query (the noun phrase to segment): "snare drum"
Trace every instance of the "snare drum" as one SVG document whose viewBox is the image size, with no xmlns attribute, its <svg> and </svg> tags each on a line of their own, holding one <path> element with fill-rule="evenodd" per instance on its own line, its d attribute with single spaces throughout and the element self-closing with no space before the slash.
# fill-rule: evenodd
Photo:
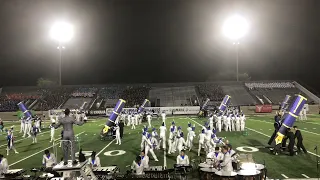
<svg viewBox="0 0 320 180">
<path fill-rule="evenodd" d="M 267 174 L 267 170 L 265 165 L 261 164 L 256 164 L 255 166 L 257 167 L 255 168 L 261 172 L 260 175 L 260 179 L 266 179 Z"/>
<path fill-rule="evenodd" d="M 214 179 L 215 175 L 215 172 L 219 171 L 218 170 L 214 168 L 201 168 L 200 170 L 202 173 L 201 179 L 208 180 Z"/>
<path fill-rule="evenodd" d="M 200 163 L 198 166 L 198 167 L 203 168 L 209 168 L 213 166 L 214 165 L 212 165 L 205 163 Z"/>
<path fill-rule="evenodd" d="M 238 179 L 241 180 L 259 180 L 260 178 L 260 173 L 262 173 L 258 170 L 241 170 L 237 172 L 238 176 Z"/>
<path fill-rule="evenodd" d="M 236 172 L 230 171 L 222 171 L 224 170 L 220 171 L 215 172 L 215 173 L 220 180 L 236 180 L 237 174 Z"/>
</svg>

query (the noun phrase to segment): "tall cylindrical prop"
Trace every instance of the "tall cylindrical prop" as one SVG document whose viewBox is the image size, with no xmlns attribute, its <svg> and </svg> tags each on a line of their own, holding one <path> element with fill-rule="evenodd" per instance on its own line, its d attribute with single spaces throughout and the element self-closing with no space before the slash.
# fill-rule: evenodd
<svg viewBox="0 0 320 180">
<path fill-rule="evenodd" d="M 288 103 L 291 97 L 290 95 L 286 95 L 284 100 L 281 104 L 281 109 L 280 110 L 286 111 L 288 107 Z"/>
<path fill-rule="evenodd" d="M 109 118 L 106 123 L 105 126 L 104 130 L 103 128 L 103 133 L 107 133 L 112 125 L 113 125 L 115 121 L 125 105 L 126 101 L 122 99 L 119 99 L 119 100 L 116 105 L 113 111 L 109 117 Z"/>
<path fill-rule="evenodd" d="M 142 113 L 144 111 L 145 107 L 145 105 L 150 101 L 147 99 L 146 98 L 140 107 L 139 106 L 138 113 Z"/>
<path fill-rule="evenodd" d="M 229 105 L 231 101 L 231 96 L 227 95 L 225 95 L 225 96 L 219 107 L 220 112 L 225 112 L 225 111 Z"/>
<path fill-rule="evenodd" d="M 32 118 L 32 114 L 31 113 L 26 107 L 23 102 L 21 102 L 17 104 L 19 108 L 23 113 L 26 118 L 28 119 Z"/>
<path fill-rule="evenodd" d="M 281 144 L 284 136 L 285 136 L 287 128 L 291 128 L 296 120 L 299 114 L 307 100 L 306 98 L 300 95 L 298 95 L 295 100 L 291 107 L 290 111 L 289 112 L 283 121 L 283 122 L 277 133 L 275 140 L 276 145 Z"/>
<path fill-rule="evenodd" d="M 204 110 L 207 108 L 207 105 L 210 100 L 211 99 L 207 98 L 203 105 L 201 109 Z"/>
</svg>

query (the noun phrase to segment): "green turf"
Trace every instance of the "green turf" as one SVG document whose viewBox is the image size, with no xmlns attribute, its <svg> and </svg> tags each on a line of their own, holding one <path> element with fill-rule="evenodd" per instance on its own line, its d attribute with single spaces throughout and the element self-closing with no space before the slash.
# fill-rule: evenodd
<svg viewBox="0 0 320 180">
<path fill-rule="evenodd" d="M 234 148 L 241 146 L 247 146 L 256 147 L 260 150 L 252 154 L 257 163 L 266 163 L 268 170 L 268 177 L 283 179 L 282 174 L 284 174 L 290 178 L 303 178 L 302 173 L 314 179 L 317 175 L 316 168 L 316 161 L 315 156 L 310 154 L 306 155 L 302 154 L 297 156 L 292 157 L 282 154 L 278 156 L 271 155 L 265 147 L 269 138 L 264 135 L 270 136 L 273 131 L 273 117 L 270 115 L 264 115 L 260 116 L 253 116 L 247 117 L 246 126 L 260 133 L 249 130 L 249 135 L 245 136 L 240 132 L 221 132 L 217 136 L 227 137 Z M 106 149 L 99 155 L 102 166 L 118 165 L 123 173 L 128 169 L 128 167 L 139 153 L 140 148 L 142 125 L 136 126 L 136 130 L 131 130 L 131 127 L 125 127 L 123 140 L 121 146 L 117 145 L 113 142 L 108 147 L 109 141 L 101 141 L 99 137 L 99 133 L 105 123 L 105 119 L 100 120 L 96 120 L 75 128 L 75 134 L 83 132 L 80 136 L 80 144 L 84 151 L 93 151 L 99 152 L 104 148 Z M 32 144 L 32 138 L 19 141 L 23 139 L 19 133 L 15 132 L 16 139 L 17 143 L 15 144 L 19 154 L 11 153 L 8 160 L 11 169 L 18 168 L 22 168 L 29 169 L 33 167 L 40 167 L 41 165 L 43 150 L 53 145 L 49 143 L 50 137 L 49 133 L 38 134 L 38 144 Z M 309 116 L 308 122 L 296 122 L 295 125 L 298 125 L 303 130 L 304 143 L 307 149 L 312 152 L 315 145 L 320 145 L 320 122 L 317 115 Z M 197 136 L 201 130 L 199 124 L 203 125 L 206 119 L 190 118 L 184 116 L 179 117 L 169 117 L 166 122 L 168 130 L 173 119 L 177 126 L 181 126 L 184 132 L 186 132 L 188 121 L 196 125 Z M 164 160 L 166 160 L 167 167 L 170 169 L 175 162 L 177 154 L 173 154 L 164 156 L 163 150 L 155 151 L 160 162 L 155 162 L 150 154 L 150 165 L 159 165 L 164 166 Z M 190 159 L 200 160 L 196 153 L 198 145 L 196 138 L 194 142 L 194 147 L 192 151 L 187 153 Z M 123 150 L 127 152 L 120 156 L 105 156 L 104 153 L 113 150 Z M 4 134 L 0 141 L 1 153 L 5 155 L 6 142 Z M 153 118 L 152 125 L 159 128 L 161 121 Z M 19 130 L 19 124 L 11 123 L 6 123 L 5 126 L 7 127 L 15 124 L 15 131 Z M 62 158 L 61 148 L 58 148 L 58 158 Z M 56 131 L 56 138 L 60 139 L 60 129 Z M 204 153 L 202 153 L 200 158 L 204 158 Z M 45 132 L 50 130 L 48 129 L 42 131 Z M 51 147 L 49 151 L 54 151 Z M 20 160 L 20 163 L 14 163 Z"/>
</svg>

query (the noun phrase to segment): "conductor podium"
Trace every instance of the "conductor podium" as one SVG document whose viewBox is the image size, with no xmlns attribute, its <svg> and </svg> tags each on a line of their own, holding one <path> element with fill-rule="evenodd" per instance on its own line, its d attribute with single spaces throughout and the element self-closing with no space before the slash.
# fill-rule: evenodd
<svg viewBox="0 0 320 180">
<path fill-rule="evenodd" d="M 84 162 L 79 163 L 75 165 L 72 165 L 72 161 L 70 160 L 69 159 L 67 166 L 66 164 L 65 166 L 63 161 L 58 164 L 55 166 L 53 168 L 54 171 L 61 172 L 63 173 L 63 178 L 77 177 L 81 177 L 80 176 L 85 180 L 89 180 L 89 179 L 93 180 L 97 180 L 97 179 L 93 172 L 91 167 L 88 165 L 87 164 L 87 160 Z"/>
</svg>

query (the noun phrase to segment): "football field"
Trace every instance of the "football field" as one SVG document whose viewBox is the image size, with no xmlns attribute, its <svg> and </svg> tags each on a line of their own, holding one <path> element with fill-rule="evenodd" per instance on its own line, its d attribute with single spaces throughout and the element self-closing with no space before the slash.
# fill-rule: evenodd
<svg viewBox="0 0 320 180">
<path fill-rule="evenodd" d="M 226 137 L 230 142 L 234 149 L 242 149 L 248 151 L 252 150 L 251 146 L 259 151 L 251 152 L 256 163 L 266 164 L 268 172 L 267 177 L 271 179 L 284 179 L 288 178 L 292 179 L 313 178 L 317 178 L 316 159 L 316 155 L 314 149 L 315 145 L 320 145 L 320 124 L 319 115 L 309 115 L 307 122 L 297 122 L 295 123 L 301 130 L 304 140 L 304 144 L 309 153 L 307 154 L 300 154 L 293 157 L 283 154 L 277 156 L 270 154 L 269 150 L 266 148 L 269 138 L 273 132 L 273 115 L 259 115 L 255 116 L 247 116 L 246 126 L 248 134 L 247 136 L 242 132 L 223 132 L 216 134 L 220 137 Z M 122 173 L 129 169 L 129 166 L 140 152 L 141 134 L 144 123 L 138 126 L 133 130 L 126 126 L 124 130 L 124 137 L 121 145 L 116 145 L 114 140 L 100 140 L 100 132 L 104 125 L 106 119 L 96 119 L 90 121 L 82 126 L 75 126 L 75 132 L 78 136 L 77 150 L 81 146 L 84 151 L 88 151 L 89 156 L 91 151 L 96 151 L 101 160 L 101 166 L 118 165 Z M 22 134 L 19 133 L 20 127 L 19 123 L 6 122 L 5 127 L 7 128 L 15 124 L 14 133 L 16 137 L 15 146 L 19 154 L 15 154 L 12 150 L 7 158 L 11 169 L 22 168 L 29 170 L 32 168 L 37 168 L 42 166 L 42 158 L 44 150 L 48 149 L 53 153 L 53 145 L 50 141 L 50 133 L 48 128 L 43 130 L 38 135 L 38 144 L 32 144 L 32 138 L 22 138 Z M 177 126 L 181 126 L 186 135 L 188 121 L 189 122 L 196 125 L 196 135 L 201 131 L 201 127 L 207 119 L 199 119 L 195 117 L 178 116 L 168 117 L 166 121 L 167 128 L 168 130 L 173 119 Z M 149 153 L 150 165 L 166 166 L 168 168 L 172 168 L 178 154 L 179 153 L 167 155 L 162 149 L 155 152 L 159 161 L 155 162 Z M 191 152 L 187 151 L 186 152 L 190 159 L 200 163 L 200 158 L 204 159 L 205 156 L 203 152 L 199 158 L 197 155 L 198 142 L 197 137 L 194 141 L 194 147 Z M 3 133 L 0 143 L 1 152 L 6 158 L 6 137 Z M 161 119 L 153 118 L 152 125 L 158 129 L 161 123 Z M 55 138 L 59 141 L 61 129 L 56 129 Z M 58 159 L 62 158 L 61 148 L 57 147 L 58 155 Z M 50 124 L 45 124 L 46 127 Z"/>
</svg>

